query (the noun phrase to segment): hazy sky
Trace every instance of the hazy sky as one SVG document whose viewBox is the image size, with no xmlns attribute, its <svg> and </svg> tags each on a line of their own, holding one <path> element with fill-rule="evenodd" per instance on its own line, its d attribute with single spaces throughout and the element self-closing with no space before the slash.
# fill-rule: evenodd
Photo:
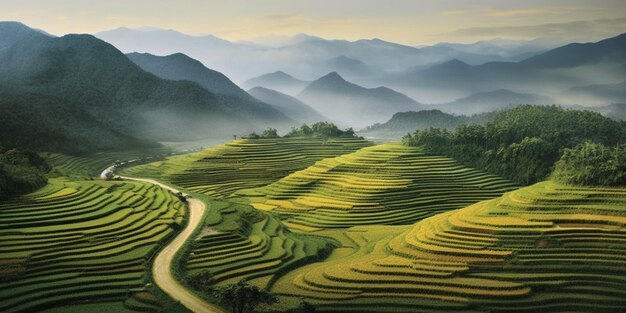
<svg viewBox="0 0 626 313">
<path fill-rule="evenodd" d="M 528 0 L 524 1 L 502 0 L 481 1 L 477 0 L 247 0 L 186 0 L 172 1 L 150 0 L 0 0 L 0 20 L 15 20 L 57 35 L 69 33 L 93 33 L 122 26 L 131 27 L 149 26 L 172 29 L 193 34 L 211 34 L 230 40 L 241 40 L 264 36 L 306 33 L 332 39 L 343 39 L 378 38 L 412 45 L 444 41 L 469 42 L 498 37 L 516 39 L 529 39 L 537 37 L 559 37 L 565 40 L 594 40 L 626 32 L 626 0 Z"/>
</svg>

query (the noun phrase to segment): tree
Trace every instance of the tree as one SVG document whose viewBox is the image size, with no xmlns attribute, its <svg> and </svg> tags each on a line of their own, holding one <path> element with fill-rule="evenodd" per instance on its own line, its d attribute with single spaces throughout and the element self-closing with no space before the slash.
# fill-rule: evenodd
<svg viewBox="0 0 626 313">
<path fill-rule="evenodd" d="M 626 145 L 622 145 L 610 148 L 600 144 L 588 141 L 571 149 L 565 149 L 561 158 L 556 164 L 552 177 L 557 181 L 564 183 L 576 185 L 607 186 L 626 186 Z"/>
<path fill-rule="evenodd" d="M 212 291 L 212 286 L 214 282 L 214 278 L 211 272 L 207 270 L 204 270 L 192 276 L 187 280 L 189 282 L 190 286 L 199 291 L 204 293 L 208 293 Z"/>
<path fill-rule="evenodd" d="M 277 129 L 273 128 L 269 128 L 265 130 L 264 130 L 262 134 L 259 136 L 262 138 L 278 138 L 280 137 L 277 132 Z"/>
<path fill-rule="evenodd" d="M 298 128 L 294 128 L 284 137 L 311 137 L 324 138 L 339 137 L 350 138 L 357 137 L 353 129 L 351 128 L 344 130 L 339 129 L 335 124 L 328 122 L 317 122 L 310 126 L 304 124 Z"/>
<path fill-rule="evenodd" d="M 260 304 L 273 304 L 278 302 L 278 298 L 266 290 L 261 289 L 256 286 L 248 284 L 244 279 L 234 284 L 214 288 L 213 294 L 220 304 L 226 307 L 230 307 L 233 313 L 253 312 L 255 307 Z"/>
<path fill-rule="evenodd" d="M 50 165 L 46 163 L 44 159 L 37 154 L 33 152 L 16 149 L 5 150 L 0 146 L 0 200 L 5 199 L 13 195 L 28 193 L 33 191 L 43 186 L 47 183 L 46 173 L 51 169 Z"/>
<path fill-rule="evenodd" d="M 302 300 L 299 305 L 294 311 L 294 313 L 312 313 L 316 312 L 316 308 L 310 303 L 306 301 Z"/>
<path fill-rule="evenodd" d="M 496 155 L 497 161 L 487 163 L 487 170 L 501 173 L 504 177 L 516 180 L 525 185 L 531 184 L 533 182 L 541 180 L 548 176 L 552 170 L 553 160 L 558 157 L 558 151 L 546 141 L 540 138 L 532 138 L 526 137 L 521 142 L 512 144 L 505 148 L 499 149 Z"/>
<path fill-rule="evenodd" d="M 242 136 L 242 139 L 258 139 L 261 137 L 255 132 L 253 132 L 245 136 Z"/>
</svg>

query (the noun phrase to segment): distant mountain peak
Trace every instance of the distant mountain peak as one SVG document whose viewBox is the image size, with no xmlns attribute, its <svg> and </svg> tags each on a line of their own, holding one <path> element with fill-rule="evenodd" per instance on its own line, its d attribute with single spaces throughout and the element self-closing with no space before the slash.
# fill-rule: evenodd
<svg viewBox="0 0 626 313">
<path fill-rule="evenodd" d="M 294 77 L 290 75 L 283 71 L 279 70 L 269 74 L 268 75 L 276 76 L 277 77 L 282 77 L 291 79 L 295 79 Z"/>
<path fill-rule="evenodd" d="M 342 82 L 340 83 L 346 82 L 344 78 L 337 73 L 338 72 L 333 71 L 325 75 L 317 80 L 318 82 L 322 81 L 327 82 Z"/>
<path fill-rule="evenodd" d="M 456 58 L 453 59 L 447 62 L 442 63 L 441 65 L 448 66 L 458 66 L 469 67 L 470 65 Z"/>
</svg>

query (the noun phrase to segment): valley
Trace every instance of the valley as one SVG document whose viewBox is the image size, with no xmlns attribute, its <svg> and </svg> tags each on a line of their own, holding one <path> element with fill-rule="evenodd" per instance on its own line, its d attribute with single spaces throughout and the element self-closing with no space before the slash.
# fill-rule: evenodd
<svg viewBox="0 0 626 313">
<path fill-rule="evenodd" d="M 42 1 L 30 7 L 13 0 L 0 5 L 0 312 L 89 313 L 154 313 L 473 312 L 626 312 L 626 42 L 624 5 L 602 0 L 568 6 L 486 1 L 478 6 L 422 1 L 399 1 L 392 6 L 368 0 L 353 4 L 298 1 L 274 4 L 252 2 L 171 4 L 156 0 L 150 4 L 80 3 Z M 149 20 L 159 27 L 140 27 Z"/>
</svg>

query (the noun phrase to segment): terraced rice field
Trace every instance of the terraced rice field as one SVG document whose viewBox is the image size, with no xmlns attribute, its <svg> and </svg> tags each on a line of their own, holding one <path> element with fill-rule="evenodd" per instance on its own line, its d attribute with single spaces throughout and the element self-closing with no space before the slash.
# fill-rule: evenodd
<svg viewBox="0 0 626 313">
<path fill-rule="evenodd" d="M 115 181 L 73 181 L 54 177 L 47 186 L 34 193 L 0 203 L 0 300 L 0 312 L 32 312 L 47 309 L 62 312 L 78 312 L 96 309 L 115 312 L 162 310 L 162 303 L 143 287 L 149 282 L 148 271 L 149 259 L 162 243 L 182 225 L 186 208 L 177 198 L 161 188 L 143 183 Z"/>
<path fill-rule="evenodd" d="M 228 197 L 234 192 L 241 189 L 263 186 L 282 178 L 295 171 L 303 169 L 322 159 L 349 153 L 370 145 L 367 140 L 350 138 L 340 139 L 288 138 L 275 139 L 237 140 L 196 153 L 168 158 L 167 160 L 134 167 L 124 170 L 122 174 L 131 176 L 156 178 L 176 185 L 192 191 L 216 197 Z"/>
<path fill-rule="evenodd" d="M 166 155 L 172 152 L 166 148 L 155 148 L 151 149 L 134 150 L 114 152 L 104 152 L 82 156 L 72 156 L 56 153 L 42 153 L 42 155 L 54 168 L 54 174 L 57 176 L 70 177 L 98 177 L 104 169 L 120 161 L 124 161 L 135 160 L 149 157 L 153 157 L 157 155 Z"/>
<path fill-rule="evenodd" d="M 463 207 L 479 201 L 500 196 L 505 192 L 514 189 L 515 185 L 501 178 L 473 169 L 462 166 L 452 159 L 444 157 L 426 155 L 420 148 L 408 147 L 398 144 L 391 143 L 364 148 L 356 152 L 322 160 L 303 170 L 293 173 L 278 181 L 267 186 L 255 189 L 239 191 L 237 195 L 247 197 L 256 208 L 276 213 L 290 215 L 286 222 L 290 226 L 308 230 L 327 228 L 344 228 L 359 225 L 381 225 L 410 224 L 435 214 Z"/>
<path fill-rule="evenodd" d="M 285 296 L 305 298 L 317 304 L 320 311 L 383 312 L 478 311 L 521 312 L 571 311 L 590 312 L 619 312 L 626 308 L 626 188 L 589 188 L 562 186 L 550 181 L 507 193 L 500 198 L 484 201 L 461 209 L 439 214 L 409 226 L 386 227 L 382 226 L 354 227 L 344 233 L 344 248 L 337 249 L 326 261 L 302 267 L 284 276 L 274 284 L 272 291 Z"/>
<path fill-rule="evenodd" d="M 325 240 L 292 233 L 285 228 L 275 217 L 258 212 L 249 206 L 225 202 L 212 202 L 212 210 L 203 230 L 192 244 L 191 254 L 187 257 L 186 266 L 189 276 L 208 269 L 213 275 L 216 283 L 233 283 L 246 278 L 260 287 L 266 287 L 274 280 L 276 274 L 316 258 L 323 251 L 331 248 Z"/>
</svg>

